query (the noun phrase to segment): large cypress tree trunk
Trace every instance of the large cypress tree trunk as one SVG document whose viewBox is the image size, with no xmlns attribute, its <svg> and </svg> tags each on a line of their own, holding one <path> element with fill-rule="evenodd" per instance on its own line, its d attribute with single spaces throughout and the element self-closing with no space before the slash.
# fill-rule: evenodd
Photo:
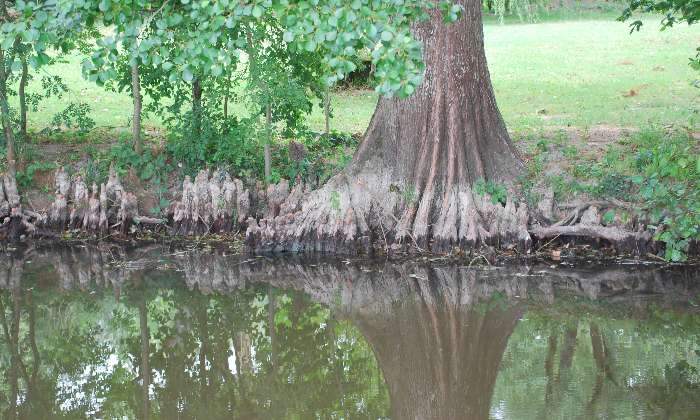
<svg viewBox="0 0 700 420">
<path fill-rule="evenodd" d="M 352 253 L 395 244 L 410 244 L 420 249 L 445 250 L 454 247 L 470 247 L 486 244 L 529 246 L 530 238 L 527 232 L 528 212 L 524 205 L 519 207 L 509 201 L 505 207 L 472 192 L 473 182 L 482 179 L 508 184 L 522 172 L 523 164 L 510 140 L 495 100 L 485 57 L 481 16 L 481 3 L 474 0 L 459 0 L 465 10 L 464 17 L 454 24 L 445 25 L 438 10 L 431 11 L 431 20 L 414 25 L 414 33 L 424 44 L 425 78 L 413 96 L 405 100 L 381 98 L 364 138 L 350 165 L 321 189 L 300 201 L 283 207 L 293 211 L 274 220 L 262 220 L 259 226 L 252 222 L 248 232 L 248 244 L 256 249 L 279 250 L 310 250 Z"/>
</svg>

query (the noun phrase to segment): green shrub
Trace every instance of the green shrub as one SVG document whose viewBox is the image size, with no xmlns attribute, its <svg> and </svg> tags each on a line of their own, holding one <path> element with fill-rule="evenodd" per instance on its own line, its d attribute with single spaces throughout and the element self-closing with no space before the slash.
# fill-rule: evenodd
<svg viewBox="0 0 700 420">
<path fill-rule="evenodd" d="M 349 134 L 333 131 L 328 135 L 307 131 L 298 135 L 293 140 L 303 146 L 305 152 L 302 158 L 291 156 L 290 147 L 281 147 L 277 149 L 273 159 L 280 172 L 281 177 L 294 181 L 299 176 L 304 182 L 318 185 L 322 184 L 345 167 L 350 162 L 353 153 L 358 144 L 358 139 Z"/>
<path fill-rule="evenodd" d="M 34 180 L 34 176 L 37 171 L 51 170 L 55 169 L 56 165 L 50 162 L 32 162 L 23 169 L 16 172 L 16 180 L 17 184 L 20 189 L 27 189 L 32 185 Z"/>
<path fill-rule="evenodd" d="M 681 261 L 686 259 L 685 253 L 692 240 L 700 240 L 700 155 L 697 142 L 687 135 L 661 136 L 644 133 L 638 137 L 638 148 L 634 161 L 634 168 L 636 172 L 630 179 L 638 187 L 638 196 L 643 204 L 643 210 L 649 213 L 653 222 L 662 227 L 656 238 L 666 244 L 666 258 L 673 261 Z"/>
<path fill-rule="evenodd" d="M 507 200 L 507 190 L 505 186 L 501 184 L 498 184 L 492 181 L 485 181 L 482 179 L 475 181 L 474 190 L 478 195 L 483 196 L 487 194 L 489 195 L 493 204 L 499 204 L 505 205 Z"/>
<path fill-rule="evenodd" d="M 589 178 L 593 182 L 585 184 L 576 182 L 574 187 L 579 191 L 597 198 L 613 198 L 638 203 L 636 212 L 643 216 L 648 216 L 657 229 L 656 239 L 666 244 L 665 258 L 671 261 L 682 261 L 686 259 L 686 254 L 692 240 L 700 240 L 700 154 L 697 141 L 686 134 L 680 133 L 668 134 L 648 129 L 632 137 L 628 144 L 611 147 L 602 159 L 586 168 L 582 166 L 574 168 L 575 175 Z"/>
</svg>

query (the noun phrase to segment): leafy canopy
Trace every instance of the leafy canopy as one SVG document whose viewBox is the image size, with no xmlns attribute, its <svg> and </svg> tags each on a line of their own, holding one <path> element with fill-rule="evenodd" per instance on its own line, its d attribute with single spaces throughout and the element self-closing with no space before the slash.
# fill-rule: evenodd
<svg viewBox="0 0 700 420">
<path fill-rule="evenodd" d="M 116 27 L 114 35 L 101 39 L 85 71 L 96 81 L 103 82 L 116 75 L 110 63 L 117 61 L 120 50 L 130 51 L 133 60 L 137 59 L 146 64 L 151 63 L 188 82 L 199 76 L 220 76 L 235 59 L 252 48 L 247 44 L 244 28 L 273 19 L 283 31 L 283 42 L 294 51 L 320 54 L 327 70 L 325 82 L 330 85 L 344 78 L 357 67 L 353 59 L 362 49 L 370 50 L 379 94 L 409 96 L 421 81 L 424 69 L 420 42 L 411 35 L 410 26 L 415 21 L 427 19 L 431 10 L 439 7 L 447 23 L 457 20 L 462 10 L 461 6 L 445 0 L 438 2 L 427 0 L 296 0 L 254 0 L 247 2 L 224 0 L 168 0 L 158 2 L 139 0 L 136 6 L 129 0 L 100 0 L 88 5 L 83 11 L 105 26 Z"/>
</svg>

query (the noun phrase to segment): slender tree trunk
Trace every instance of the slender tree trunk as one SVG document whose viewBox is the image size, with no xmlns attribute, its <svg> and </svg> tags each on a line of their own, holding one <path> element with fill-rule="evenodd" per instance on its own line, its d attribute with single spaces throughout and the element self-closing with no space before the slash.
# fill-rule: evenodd
<svg viewBox="0 0 700 420">
<path fill-rule="evenodd" d="M 9 75 L 7 70 L 4 64 L 6 60 L 5 53 L 1 48 L 0 51 L 0 110 L 4 135 L 6 146 L 6 157 L 8 164 L 8 172 L 12 178 L 14 177 L 16 172 L 15 149 L 15 142 L 10 115 L 7 91 L 7 82 Z M 4 2 L 2 2 L 3 8 L 4 10 Z"/>
<path fill-rule="evenodd" d="M 6 89 L 0 87 L 0 107 L 2 114 L 2 123 L 6 146 L 6 156 L 8 167 L 8 173 L 14 178 L 16 171 L 15 144 L 14 136 L 9 115 L 9 108 L 6 97 Z"/>
<path fill-rule="evenodd" d="M 201 126 L 202 116 L 202 90 L 201 83 L 199 79 L 194 79 L 192 87 L 192 104 L 193 116 L 194 120 L 193 125 L 194 131 L 197 136 L 201 136 L 201 132 L 202 124 Z"/>
<path fill-rule="evenodd" d="M 424 59 L 426 70 L 423 82 L 409 99 L 381 98 L 365 135 L 350 165 L 323 187 L 291 206 L 292 212 L 270 221 L 263 221 L 262 226 L 250 225 L 247 237 L 249 246 L 259 249 L 300 250 L 352 253 L 385 248 L 385 243 L 413 245 L 418 248 L 438 251 L 492 244 L 528 248 L 531 242 L 527 229 L 528 211 L 524 204 L 517 206 L 510 196 L 506 207 L 493 204 L 489 198 L 472 193 L 472 184 L 478 180 L 484 179 L 509 185 L 523 172 L 523 163 L 510 139 L 495 100 L 485 56 L 481 16 L 481 2 L 458 0 L 464 8 L 464 17 L 452 25 L 445 25 L 439 11 L 431 10 L 431 20 L 415 24 L 413 32 L 424 44 Z"/>
<path fill-rule="evenodd" d="M 264 174 L 266 182 L 270 182 L 271 176 L 271 154 L 272 132 L 272 127 L 271 106 L 268 104 L 266 107 L 266 140 L 264 144 Z"/>
<path fill-rule="evenodd" d="M 229 97 L 228 99 L 228 94 L 227 92 L 224 98 L 223 110 L 223 114 L 225 121 L 228 117 L 228 103 Z"/>
<path fill-rule="evenodd" d="M 143 152 L 143 146 L 141 133 L 142 129 L 141 125 L 142 115 L 142 101 L 139 66 L 136 61 L 131 67 L 133 104 L 133 116 L 132 133 L 134 148 L 135 152 L 140 156 Z"/>
<path fill-rule="evenodd" d="M 0 113 L 6 145 L 6 157 L 8 164 L 7 173 L 14 179 L 16 172 L 15 141 L 10 115 L 7 88 L 7 84 L 11 71 L 11 67 L 6 68 L 5 64 L 7 60 L 11 66 L 22 39 L 16 38 L 11 52 L 7 58 L 6 52 L 0 47 Z M 7 2 L 4 0 L 0 0 L 0 14 L 5 22 L 10 20 L 7 8 Z"/>
<path fill-rule="evenodd" d="M 325 134 L 328 136 L 330 133 L 330 89 L 326 87 L 324 98 L 324 107 L 325 129 Z"/>
<path fill-rule="evenodd" d="M 23 141 L 27 141 L 28 138 L 27 133 L 27 114 L 26 91 L 26 86 L 28 82 L 28 67 L 27 63 L 26 58 L 23 57 L 21 62 L 22 66 L 22 71 L 19 85 L 18 89 L 18 93 L 20 108 L 20 136 Z"/>
<path fill-rule="evenodd" d="M 224 119 L 228 119 L 228 109 L 230 90 L 231 77 L 231 73 L 230 71 L 227 75 L 225 90 L 224 97 L 223 109 L 223 113 Z"/>
<path fill-rule="evenodd" d="M 271 174 L 271 154 L 270 145 L 272 141 L 272 121 L 271 106 L 269 103 L 265 105 L 265 118 L 266 138 L 263 145 L 264 159 L 264 176 L 266 184 L 270 182 Z M 257 58 L 256 51 L 253 47 L 254 43 L 252 32 L 247 27 L 246 32 L 246 36 L 249 49 L 249 71 L 251 78 L 256 84 L 259 83 L 257 72 Z"/>
</svg>

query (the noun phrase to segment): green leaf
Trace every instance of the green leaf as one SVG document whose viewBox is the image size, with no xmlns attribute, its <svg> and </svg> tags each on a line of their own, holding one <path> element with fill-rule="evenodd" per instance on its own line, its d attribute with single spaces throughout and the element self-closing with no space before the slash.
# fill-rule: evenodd
<svg viewBox="0 0 700 420">
<path fill-rule="evenodd" d="M 315 41 L 313 40 L 308 40 L 305 44 L 305 48 L 307 51 L 312 52 L 316 50 L 317 45 Z"/>
<path fill-rule="evenodd" d="M 183 69 L 183 80 L 185 80 L 187 82 L 192 82 L 192 81 L 194 78 L 193 74 L 189 66 L 188 66 Z"/>
<path fill-rule="evenodd" d="M 261 17 L 263 13 L 263 8 L 257 5 L 255 6 L 254 6 L 252 10 L 252 14 L 256 19 Z"/>
<path fill-rule="evenodd" d="M 43 53 L 39 53 L 38 55 L 37 53 L 37 61 L 39 65 L 45 65 L 49 64 L 50 60 L 50 58 L 47 54 Z"/>
<path fill-rule="evenodd" d="M 376 25 L 372 24 L 371 24 L 368 29 L 367 33 L 370 38 L 373 39 L 377 36 L 378 31 Z"/>
</svg>

